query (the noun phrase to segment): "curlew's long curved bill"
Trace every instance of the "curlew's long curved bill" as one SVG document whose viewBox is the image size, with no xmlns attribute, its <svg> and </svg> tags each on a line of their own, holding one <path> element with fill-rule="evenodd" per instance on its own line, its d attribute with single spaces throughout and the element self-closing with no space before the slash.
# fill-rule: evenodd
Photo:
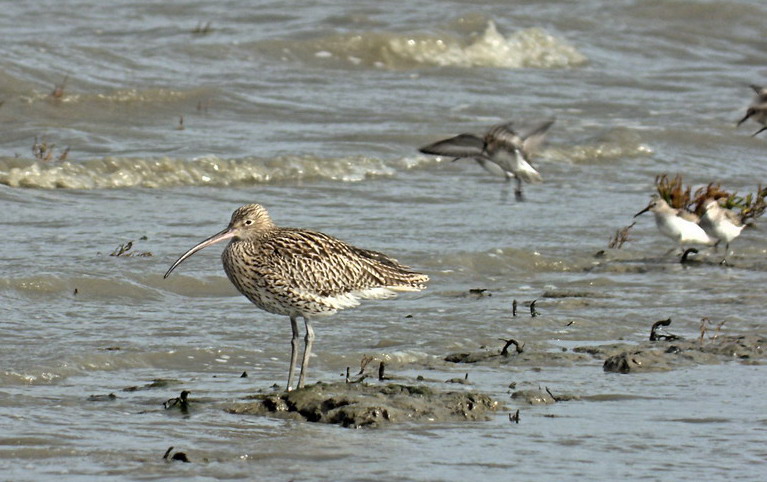
<svg viewBox="0 0 767 482">
<path fill-rule="evenodd" d="M 236 234 L 235 230 L 232 228 L 228 228 L 206 239 L 190 249 L 177 259 L 165 274 L 163 278 L 167 278 L 175 268 L 188 258 L 197 252 L 209 246 L 225 240 L 233 238 Z"/>
</svg>

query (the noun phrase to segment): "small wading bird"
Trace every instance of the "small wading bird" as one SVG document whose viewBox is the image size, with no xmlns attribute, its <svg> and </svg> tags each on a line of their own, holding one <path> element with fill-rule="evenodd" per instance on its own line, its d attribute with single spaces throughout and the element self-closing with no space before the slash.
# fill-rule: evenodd
<svg viewBox="0 0 767 482">
<path fill-rule="evenodd" d="M 763 131 L 767 130 L 767 88 L 761 87 L 753 84 L 749 86 L 755 91 L 756 95 L 750 106 L 749 106 L 745 115 L 737 124 L 738 127 L 747 120 L 751 118 L 763 126 L 763 127 L 754 133 L 752 137 L 757 135 Z"/>
<path fill-rule="evenodd" d="M 359 298 L 378 299 L 395 297 L 397 291 L 420 291 L 426 287 L 429 276 L 412 271 L 408 267 L 381 253 L 358 248 L 320 232 L 275 226 L 265 208 L 258 204 L 248 204 L 234 211 L 227 228 L 196 245 L 181 256 L 164 275 L 165 279 L 182 262 L 203 248 L 225 240 L 230 240 L 222 255 L 224 269 L 229 279 L 240 292 L 259 308 L 275 314 L 289 316 L 292 328 L 291 355 L 287 389 L 291 390 L 298 353 L 297 349 L 299 334 L 297 317 L 303 318 L 306 330 L 305 343 L 298 388 L 304 387 L 314 336 L 310 318 L 335 314 L 339 310 L 360 305 Z"/>
<path fill-rule="evenodd" d="M 740 216 L 733 211 L 722 207 L 716 199 L 712 198 L 705 201 L 704 206 L 705 212 L 700 221 L 700 225 L 708 235 L 716 240 L 716 246 L 723 241 L 725 242 L 725 256 L 722 260 L 722 264 L 726 264 L 726 257 L 729 253 L 729 246 L 730 242 L 739 236 L 746 225 Z"/>
<path fill-rule="evenodd" d="M 645 208 L 633 216 L 636 217 L 646 212 L 650 211 L 654 214 L 656 225 L 660 232 L 664 235 L 678 242 L 684 252 L 684 244 L 695 244 L 712 245 L 717 241 L 711 238 L 698 223 L 699 219 L 695 214 L 685 210 L 672 208 L 665 200 L 655 194 L 646 208 Z M 665 254 L 673 252 L 676 248 L 674 248 Z"/>
<path fill-rule="evenodd" d="M 449 157 L 454 157 L 456 161 L 461 158 L 473 158 L 487 171 L 493 174 L 503 176 L 508 181 L 514 178 L 517 182 L 515 196 L 517 200 L 523 200 L 522 182 L 538 183 L 543 181 L 542 177 L 530 162 L 529 157 L 542 143 L 548 130 L 555 120 L 551 119 L 540 123 L 525 131 L 516 131 L 513 127 L 513 121 L 491 127 L 482 138 L 472 134 L 463 134 L 419 148 L 420 153 Z"/>
</svg>

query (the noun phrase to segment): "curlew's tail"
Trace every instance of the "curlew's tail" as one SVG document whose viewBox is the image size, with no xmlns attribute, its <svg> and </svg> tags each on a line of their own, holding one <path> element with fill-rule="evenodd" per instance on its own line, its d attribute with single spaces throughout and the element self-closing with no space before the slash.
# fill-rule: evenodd
<svg viewBox="0 0 767 482">
<path fill-rule="evenodd" d="M 361 294 L 370 291 L 365 297 L 384 297 L 375 290 L 386 290 L 393 296 L 394 292 L 419 291 L 425 289 L 429 279 L 428 275 L 416 272 L 392 258 L 382 253 L 374 251 L 354 248 L 356 254 L 365 266 L 364 270 L 369 277 L 368 285 L 357 291 Z"/>
</svg>

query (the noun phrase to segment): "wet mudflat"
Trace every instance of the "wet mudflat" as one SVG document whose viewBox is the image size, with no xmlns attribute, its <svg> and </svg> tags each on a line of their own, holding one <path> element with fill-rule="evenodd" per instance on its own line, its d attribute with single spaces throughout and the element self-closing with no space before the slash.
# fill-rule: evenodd
<svg viewBox="0 0 767 482">
<path fill-rule="evenodd" d="M 381 369 L 380 380 L 365 376 L 332 383 L 318 382 L 293 391 L 265 390 L 222 408 L 228 413 L 249 416 L 266 416 L 305 422 L 335 424 L 349 428 L 379 428 L 396 423 L 429 424 L 468 421 L 489 421 L 493 413 L 526 406 L 595 398 L 603 396 L 596 387 L 582 386 L 578 393 L 555 393 L 548 387 L 517 389 L 515 382 L 508 386 L 509 401 L 504 403 L 474 389 L 468 375 L 440 381 L 419 375 L 410 379 L 401 376 L 385 377 Z M 501 348 L 449 354 L 443 358 L 447 363 L 480 365 L 497 371 L 509 366 L 522 367 L 558 367 L 582 364 L 593 367 L 592 359 L 602 361 L 604 372 L 630 373 L 659 372 L 705 364 L 735 363 L 761 365 L 767 357 L 767 337 L 758 335 L 725 335 L 718 333 L 708 338 L 704 332 L 700 338 L 687 340 L 669 333 L 657 333 L 658 327 L 670 325 L 662 321 L 654 325 L 651 332 L 651 340 L 639 343 L 615 343 L 574 347 L 570 350 L 535 349 L 513 340 L 505 342 Z M 185 392 L 165 403 L 166 408 L 188 409 Z M 398 365 L 399 370 L 432 371 L 439 366 L 419 366 L 413 367 Z M 156 380 L 144 388 L 165 387 L 170 381 Z M 513 414 L 509 412 L 509 420 L 519 423 L 519 409 Z M 468 389 L 450 390 L 450 384 L 467 385 Z"/>
</svg>

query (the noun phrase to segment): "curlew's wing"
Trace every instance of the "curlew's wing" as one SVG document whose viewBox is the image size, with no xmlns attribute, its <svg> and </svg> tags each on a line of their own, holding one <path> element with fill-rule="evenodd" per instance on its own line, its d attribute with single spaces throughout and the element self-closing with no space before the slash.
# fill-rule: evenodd
<svg viewBox="0 0 767 482">
<path fill-rule="evenodd" d="M 259 251 L 266 254 L 262 264 L 271 267 L 266 276 L 272 277 L 274 287 L 281 285 L 318 297 L 337 297 L 350 294 L 361 297 L 381 297 L 393 295 L 392 291 L 418 291 L 424 288 L 429 276 L 415 272 L 384 254 L 355 247 L 323 233 L 299 229 L 281 228 L 276 235 L 262 242 Z"/>
<path fill-rule="evenodd" d="M 472 134 L 460 134 L 460 135 L 447 139 L 419 148 L 419 151 L 425 154 L 429 154 L 448 157 L 460 158 L 469 157 L 486 157 L 484 152 L 485 144 L 483 140 Z"/>
</svg>

